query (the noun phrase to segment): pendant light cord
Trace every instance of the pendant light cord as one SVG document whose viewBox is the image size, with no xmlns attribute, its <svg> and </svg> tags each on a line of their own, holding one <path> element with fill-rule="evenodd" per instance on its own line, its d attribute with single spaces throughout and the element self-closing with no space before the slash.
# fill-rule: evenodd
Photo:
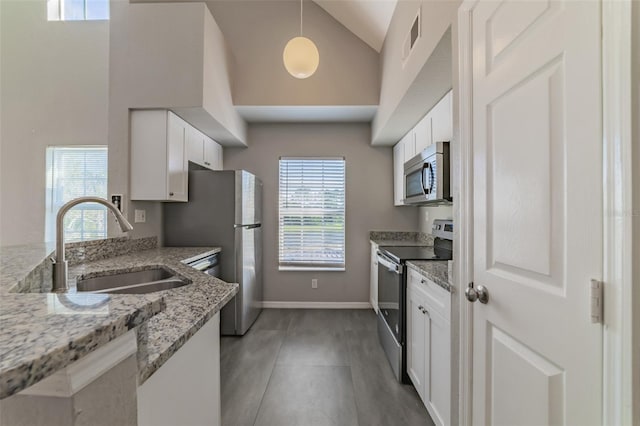
<svg viewBox="0 0 640 426">
<path fill-rule="evenodd" d="M 302 37 L 303 33 L 303 0 L 301 0 L 300 3 L 300 34 Z"/>
</svg>

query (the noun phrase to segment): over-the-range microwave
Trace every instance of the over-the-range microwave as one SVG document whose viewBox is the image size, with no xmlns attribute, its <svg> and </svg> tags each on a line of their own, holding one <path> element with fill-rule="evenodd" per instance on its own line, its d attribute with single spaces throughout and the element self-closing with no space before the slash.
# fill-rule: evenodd
<svg viewBox="0 0 640 426">
<path fill-rule="evenodd" d="M 404 200 L 406 204 L 424 205 L 431 204 L 441 204 L 450 203 L 452 199 L 450 192 L 450 165 L 449 142 L 435 142 L 404 164 Z"/>
</svg>

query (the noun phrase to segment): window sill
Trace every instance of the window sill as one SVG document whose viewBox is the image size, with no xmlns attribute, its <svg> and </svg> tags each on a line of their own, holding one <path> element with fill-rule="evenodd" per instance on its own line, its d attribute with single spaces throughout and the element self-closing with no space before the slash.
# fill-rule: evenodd
<svg viewBox="0 0 640 426">
<path fill-rule="evenodd" d="M 293 271 L 302 272 L 307 271 L 330 272 L 342 272 L 346 271 L 346 267 L 306 267 L 284 266 L 279 266 L 278 271 Z"/>
</svg>

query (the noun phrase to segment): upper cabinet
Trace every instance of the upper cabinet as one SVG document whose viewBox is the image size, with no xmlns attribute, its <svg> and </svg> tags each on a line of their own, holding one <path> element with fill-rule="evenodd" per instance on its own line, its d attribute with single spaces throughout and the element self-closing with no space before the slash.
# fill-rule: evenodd
<svg viewBox="0 0 640 426">
<path fill-rule="evenodd" d="M 415 146 L 416 154 L 419 153 L 432 144 L 432 118 L 431 114 L 428 114 L 424 117 L 423 117 L 413 130 L 415 137 Z"/>
<path fill-rule="evenodd" d="M 209 137 L 193 127 L 190 126 L 187 133 L 188 160 L 203 167 L 215 170 L 222 170 L 222 146 Z"/>
<path fill-rule="evenodd" d="M 190 126 L 183 120 L 168 110 L 136 110 L 131 112 L 131 200 L 177 201 L 187 201 L 188 193 L 187 133 Z"/>
<path fill-rule="evenodd" d="M 431 117 L 432 129 L 432 141 L 435 142 L 451 141 L 453 136 L 453 126 L 452 119 L 453 115 L 452 108 L 452 91 L 449 91 L 437 105 L 432 109 L 428 115 Z"/>
<path fill-rule="evenodd" d="M 188 201 L 188 161 L 213 170 L 222 170 L 222 147 L 216 142 L 196 129 L 172 112 L 165 110 L 133 110 L 131 114 L 131 200 L 177 201 Z"/>
<path fill-rule="evenodd" d="M 394 180 L 394 206 L 400 206 L 404 205 L 404 145 L 401 141 L 394 146 L 393 151 L 393 158 Z"/>
</svg>

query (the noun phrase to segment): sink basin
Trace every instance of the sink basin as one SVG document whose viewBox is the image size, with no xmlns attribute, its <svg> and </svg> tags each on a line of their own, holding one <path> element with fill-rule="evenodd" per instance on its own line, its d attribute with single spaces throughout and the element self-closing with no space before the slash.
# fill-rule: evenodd
<svg viewBox="0 0 640 426">
<path fill-rule="evenodd" d="M 171 289 L 180 287 L 189 284 L 175 275 L 172 271 L 160 267 L 140 271 L 116 273 L 88 278 L 78 278 L 76 285 L 78 292 L 108 293 L 119 294 L 142 294 Z"/>
</svg>

